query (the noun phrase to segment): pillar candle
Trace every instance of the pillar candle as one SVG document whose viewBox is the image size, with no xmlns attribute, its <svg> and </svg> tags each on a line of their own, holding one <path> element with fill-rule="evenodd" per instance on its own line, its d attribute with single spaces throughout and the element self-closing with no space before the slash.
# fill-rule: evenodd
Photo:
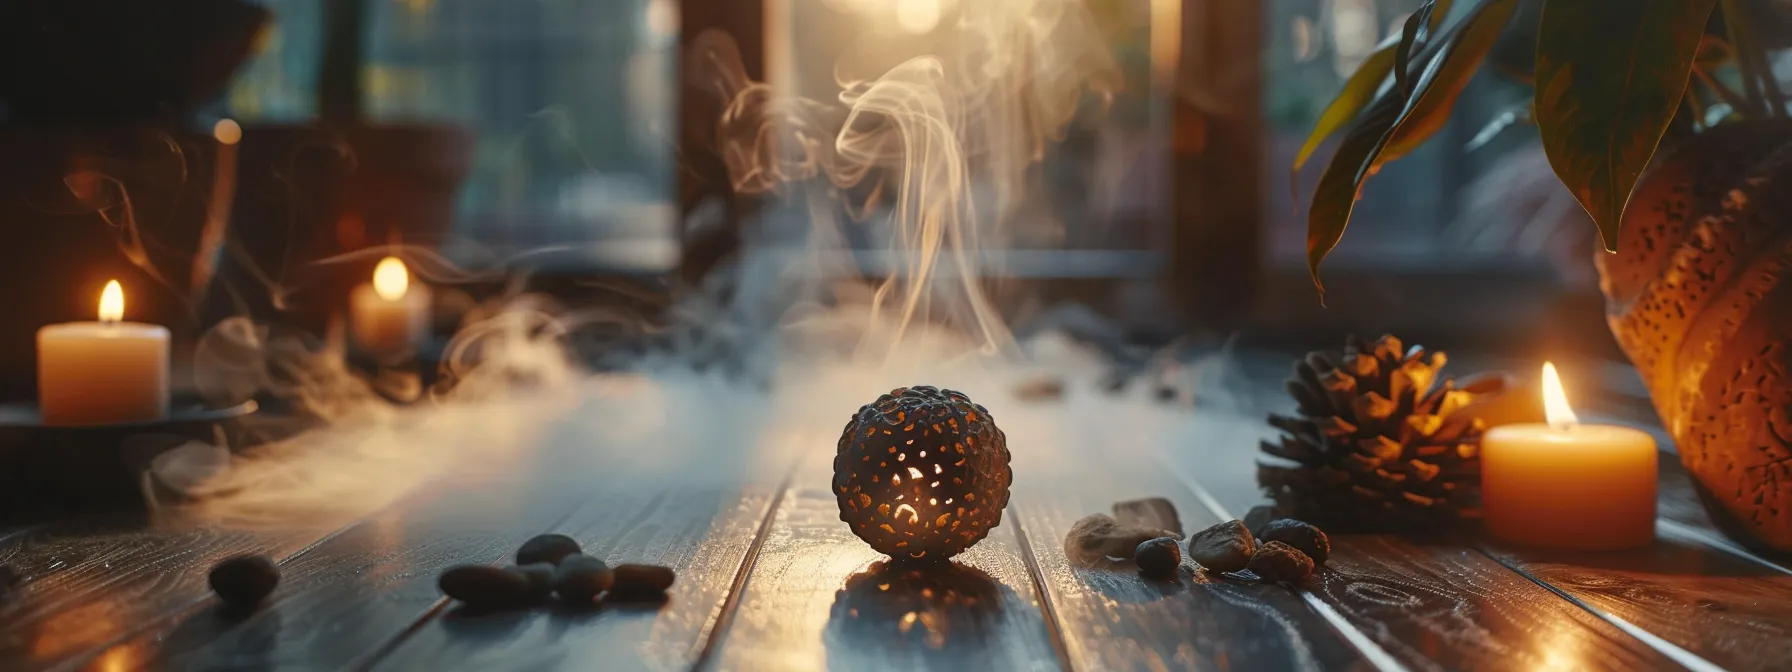
<svg viewBox="0 0 1792 672">
<path fill-rule="evenodd" d="M 1599 550 L 1634 548 L 1653 544 L 1656 513 L 1657 447 L 1651 435 L 1633 428 L 1579 423 L 1568 404 L 1553 364 L 1544 365 L 1544 403 L 1549 423 L 1506 425 L 1493 428 L 1482 439 L 1481 456 L 1485 520 L 1489 533 L 1497 538 L 1529 546 Z"/>
<path fill-rule="evenodd" d="M 394 355 L 411 351 L 423 338 L 429 325 L 430 295 L 427 287 L 410 283 L 408 273 L 402 261 L 394 257 L 386 257 L 376 266 L 372 282 L 355 287 L 350 297 L 350 313 L 351 329 L 356 345 L 363 351 L 377 355 Z"/>
<path fill-rule="evenodd" d="M 43 327 L 37 332 L 39 399 L 43 423 L 50 425 L 95 425 L 151 420 L 166 417 L 169 404 L 169 331 L 162 326 L 122 321 L 124 306 L 122 289 L 115 279 L 106 286 L 100 302 L 99 321 L 56 324 Z"/>
</svg>

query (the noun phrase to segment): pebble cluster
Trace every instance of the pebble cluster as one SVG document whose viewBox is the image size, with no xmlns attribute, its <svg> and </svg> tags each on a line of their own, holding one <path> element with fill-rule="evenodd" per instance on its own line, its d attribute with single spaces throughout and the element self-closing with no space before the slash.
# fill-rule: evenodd
<svg viewBox="0 0 1792 672">
<path fill-rule="evenodd" d="M 462 565 L 449 568 L 438 577 L 438 585 L 444 594 L 474 609 L 508 609 L 540 604 L 556 594 L 562 603 L 570 605 L 592 605 L 600 596 L 607 600 L 645 600 L 662 599 L 675 580 L 675 571 L 662 566 L 627 564 L 611 567 L 601 559 L 585 555 L 576 541 L 564 535 L 546 534 L 529 539 L 517 551 L 516 564 L 501 568 L 488 565 Z"/>
<path fill-rule="evenodd" d="M 1185 556 L 1212 573 L 1249 572 L 1265 582 L 1297 582 L 1306 578 L 1329 558 L 1330 544 L 1327 535 L 1317 527 L 1299 520 L 1273 518 L 1265 511 L 1253 510 L 1247 521 L 1233 520 L 1215 525 L 1187 537 L 1186 554 L 1181 543 L 1182 526 L 1174 505 L 1160 497 L 1114 503 L 1112 514 L 1094 514 L 1077 521 L 1066 536 L 1063 547 L 1069 559 L 1086 566 L 1097 566 L 1107 562 L 1131 560 L 1145 577 L 1160 579 L 1173 579 Z"/>
<path fill-rule="evenodd" d="M 1270 582 L 1297 582 L 1309 576 L 1317 565 L 1323 565 L 1330 555 L 1329 538 L 1317 527 L 1305 522 L 1289 519 L 1262 521 L 1254 534 L 1245 521 L 1235 520 L 1215 525 L 1192 536 L 1189 541 L 1189 557 L 1209 571 L 1223 573 L 1247 570 L 1262 580 Z"/>
</svg>

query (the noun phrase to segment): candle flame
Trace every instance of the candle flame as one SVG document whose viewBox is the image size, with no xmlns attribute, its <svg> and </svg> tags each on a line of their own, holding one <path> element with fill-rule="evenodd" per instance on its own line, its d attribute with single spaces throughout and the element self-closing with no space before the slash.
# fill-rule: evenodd
<svg viewBox="0 0 1792 672">
<path fill-rule="evenodd" d="M 222 119 L 215 123 L 213 130 L 214 138 L 223 145 L 236 145 L 242 138 L 242 129 L 238 123 L 230 119 Z"/>
<path fill-rule="evenodd" d="M 122 321 L 124 313 L 124 297 L 120 283 L 115 279 L 109 281 L 103 290 L 99 302 L 98 315 L 100 322 L 113 323 Z"/>
<path fill-rule="evenodd" d="M 380 298 L 389 301 L 396 301 L 403 298 L 408 290 L 409 281 L 408 272 L 404 263 L 396 257 L 388 256 L 381 260 L 376 267 L 372 281 L 375 292 Z"/>
<path fill-rule="evenodd" d="M 1557 370 L 1553 363 L 1545 362 L 1542 371 L 1543 397 L 1547 422 L 1556 429 L 1568 429 L 1579 423 L 1578 419 L 1568 402 Z"/>
</svg>

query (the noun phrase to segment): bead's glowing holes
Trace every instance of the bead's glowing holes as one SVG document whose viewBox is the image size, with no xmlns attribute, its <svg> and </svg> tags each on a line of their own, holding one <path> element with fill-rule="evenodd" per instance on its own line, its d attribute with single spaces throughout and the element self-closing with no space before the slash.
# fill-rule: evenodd
<svg viewBox="0 0 1792 672">
<path fill-rule="evenodd" d="M 948 498 L 945 503 L 948 505 L 950 505 L 954 503 L 954 499 L 952 498 Z"/>
<path fill-rule="evenodd" d="M 892 484 L 897 485 L 901 485 L 901 479 L 900 475 L 892 475 L 891 480 Z"/>
<path fill-rule="evenodd" d="M 923 474 L 917 469 L 913 467 L 908 467 L 908 473 L 912 479 L 919 479 L 923 478 Z"/>
<path fill-rule="evenodd" d="M 920 458 L 924 458 L 928 455 L 926 451 L 922 451 L 918 454 Z"/>
<path fill-rule="evenodd" d="M 914 439 L 910 439 L 905 442 L 905 445 L 913 445 L 913 444 L 915 440 Z"/>
<path fill-rule="evenodd" d="M 937 498 L 930 498 L 929 500 L 929 504 L 932 505 L 938 505 L 938 502 Z"/>
<path fill-rule="evenodd" d="M 905 461 L 906 457 L 906 453 L 902 453 L 898 455 L 898 461 Z"/>
<path fill-rule="evenodd" d="M 943 473 L 943 467 L 938 464 L 934 464 L 934 471 L 935 475 L 939 475 Z"/>
<path fill-rule="evenodd" d="M 935 480 L 931 483 L 930 487 L 934 487 L 936 488 L 940 486 L 940 481 Z"/>
<path fill-rule="evenodd" d="M 898 516 L 902 514 L 902 512 L 906 510 L 909 516 L 909 524 L 917 524 L 919 521 L 918 512 L 911 506 L 905 503 L 897 507 L 895 511 Z"/>
</svg>

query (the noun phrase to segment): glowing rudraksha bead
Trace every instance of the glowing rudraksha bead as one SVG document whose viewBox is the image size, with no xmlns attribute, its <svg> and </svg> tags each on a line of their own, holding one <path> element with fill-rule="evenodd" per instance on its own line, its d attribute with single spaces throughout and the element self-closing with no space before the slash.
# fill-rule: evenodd
<svg viewBox="0 0 1792 672">
<path fill-rule="evenodd" d="M 959 392 L 924 385 L 893 390 L 873 403 L 862 407 L 846 426 L 838 444 L 833 485 L 843 521 L 874 549 L 901 560 L 942 560 L 959 554 L 985 537 L 998 524 L 1008 501 L 1012 475 L 1005 436 L 986 409 Z"/>
</svg>

